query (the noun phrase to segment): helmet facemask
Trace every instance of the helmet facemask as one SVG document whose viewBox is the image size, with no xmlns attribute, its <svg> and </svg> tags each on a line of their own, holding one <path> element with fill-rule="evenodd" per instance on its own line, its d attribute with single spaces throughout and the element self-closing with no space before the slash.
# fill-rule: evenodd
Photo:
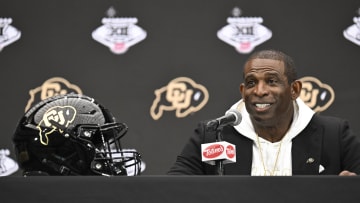
<svg viewBox="0 0 360 203">
<path fill-rule="evenodd" d="M 120 139 L 126 134 L 128 127 L 123 123 L 111 123 L 100 126 L 94 125 L 84 125 L 78 126 L 76 135 L 78 139 L 82 140 L 85 146 L 89 148 L 94 150 L 95 154 L 90 167 L 93 172 L 99 175 L 113 176 L 114 175 L 139 175 L 141 171 L 141 158 L 139 153 L 135 150 L 127 149 L 123 149 L 121 145 Z"/>
</svg>

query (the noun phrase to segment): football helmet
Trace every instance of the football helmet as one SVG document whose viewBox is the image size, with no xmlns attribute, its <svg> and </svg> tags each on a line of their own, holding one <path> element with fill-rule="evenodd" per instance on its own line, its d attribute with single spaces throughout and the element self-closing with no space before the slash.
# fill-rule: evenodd
<svg viewBox="0 0 360 203">
<path fill-rule="evenodd" d="M 93 175 L 114 176 L 121 175 L 125 176 L 136 175 L 140 175 L 141 171 L 142 161 L 140 154 L 135 150 L 123 149 L 119 140 L 126 134 L 128 128 L 126 124 L 117 122 L 109 110 L 105 108 L 93 99 L 84 95 L 69 94 L 65 95 L 60 95 L 48 98 L 31 107 L 20 120 L 13 135 L 13 141 L 17 160 L 19 165 L 23 170 L 24 176 L 35 175 Z M 127 173 L 131 170 L 131 174 Z"/>
</svg>

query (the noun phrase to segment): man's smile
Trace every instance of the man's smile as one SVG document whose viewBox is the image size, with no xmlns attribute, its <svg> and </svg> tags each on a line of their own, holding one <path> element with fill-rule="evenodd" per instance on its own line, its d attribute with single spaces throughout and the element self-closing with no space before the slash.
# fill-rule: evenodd
<svg viewBox="0 0 360 203">
<path fill-rule="evenodd" d="M 264 111 L 268 110 L 271 106 L 271 104 L 269 103 L 255 103 L 254 105 L 256 110 L 259 111 L 263 112 Z"/>
</svg>

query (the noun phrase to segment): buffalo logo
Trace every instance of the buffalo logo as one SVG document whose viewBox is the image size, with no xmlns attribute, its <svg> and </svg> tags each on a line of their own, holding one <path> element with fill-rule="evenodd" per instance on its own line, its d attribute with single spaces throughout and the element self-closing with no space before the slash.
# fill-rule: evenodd
<svg viewBox="0 0 360 203">
<path fill-rule="evenodd" d="M 30 90 L 29 92 L 30 96 L 30 98 L 25 109 L 26 112 L 31 107 L 34 102 L 38 102 L 50 97 L 58 95 L 64 95 L 70 93 L 82 94 L 82 93 L 81 89 L 77 86 L 67 81 L 66 79 L 58 77 L 54 77 L 47 80 L 40 86 Z"/>
<path fill-rule="evenodd" d="M 146 38 L 147 34 L 143 29 L 136 25 L 138 21 L 137 18 L 133 18 L 129 17 L 125 18 L 114 17 L 116 13 L 115 9 L 112 6 L 107 12 L 108 18 L 103 18 L 102 23 L 103 25 L 94 30 L 92 34 L 93 39 L 106 46 L 115 54 L 122 54 L 126 52 L 130 47 L 138 43 Z"/>
<path fill-rule="evenodd" d="M 48 145 L 49 141 L 49 140 L 48 136 L 57 130 L 61 133 L 63 133 L 63 129 L 65 129 L 74 121 L 76 114 L 76 110 L 74 107 L 70 106 L 56 106 L 47 110 L 44 114 L 42 119 L 37 126 L 38 130 L 39 128 L 39 132 L 40 142 L 44 145 Z M 50 131 L 41 129 L 44 127 L 47 127 L 43 129 L 47 129 L 50 128 Z"/>
<path fill-rule="evenodd" d="M 299 80 L 302 82 L 302 89 L 300 94 L 300 98 L 313 110 L 316 112 L 321 112 L 326 110 L 333 102 L 335 98 L 335 94 L 332 88 L 328 85 L 323 83 L 319 80 L 317 78 L 311 77 L 307 76 L 309 77 L 304 77 Z"/>
<path fill-rule="evenodd" d="M 208 100 L 209 96 L 207 89 L 201 85 L 196 83 L 189 78 L 183 77 L 179 77 L 169 82 L 168 85 L 159 89 L 155 90 L 156 97 L 152 104 L 150 112 L 153 119 L 158 120 L 162 116 L 164 111 L 176 111 L 176 117 L 184 117 L 188 115 L 193 112 L 199 111 L 200 109 L 204 107 Z"/>
<path fill-rule="evenodd" d="M 272 33 L 269 29 L 262 25 L 263 19 L 260 17 L 240 17 L 241 11 L 239 8 L 235 7 L 232 12 L 233 16 L 228 18 L 227 21 L 229 24 L 225 26 L 216 33 L 219 39 L 232 46 L 240 53 L 244 53 L 245 54 L 249 53 L 257 46 L 268 40 L 272 37 Z"/>
<path fill-rule="evenodd" d="M 0 18 L 0 51 L 5 47 L 14 42 L 18 40 L 21 36 L 21 32 L 17 29 L 9 24 L 13 23 L 11 18 Z"/>
<path fill-rule="evenodd" d="M 343 34 L 345 38 L 354 43 L 360 46 L 360 17 L 354 17 L 353 20 L 354 24 L 350 26 L 346 29 L 344 30 Z M 360 16 L 360 7 L 357 12 Z"/>
</svg>

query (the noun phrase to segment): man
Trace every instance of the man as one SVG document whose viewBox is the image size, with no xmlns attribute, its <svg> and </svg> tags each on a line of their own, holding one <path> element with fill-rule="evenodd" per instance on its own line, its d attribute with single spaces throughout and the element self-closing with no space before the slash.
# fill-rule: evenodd
<svg viewBox="0 0 360 203">
<path fill-rule="evenodd" d="M 235 126 L 223 126 L 221 133 L 223 140 L 236 145 L 236 163 L 224 164 L 224 175 L 280 176 L 301 175 L 355 175 L 360 174 L 360 138 L 351 131 L 347 122 L 338 118 L 321 116 L 313 112 L 299 97 L 302 85 L 298 79 L 293 61 L 290 57 L 281 52 L 272 50 L 265 50 L 253 53 L 245 63 L 243 75 L 245 80 L 240 86 L 242 99 L 230 108 L 238 110 L 242 116 L 242 122 Z M 168 172 L 169 175 L 217 175 L 217 166 L 207 164 L 201 161 L 201 143 L 216 142 L 216 133 L 206 130 L 206 122 L 201 122 L 175 162 Z"/>
</svg>

